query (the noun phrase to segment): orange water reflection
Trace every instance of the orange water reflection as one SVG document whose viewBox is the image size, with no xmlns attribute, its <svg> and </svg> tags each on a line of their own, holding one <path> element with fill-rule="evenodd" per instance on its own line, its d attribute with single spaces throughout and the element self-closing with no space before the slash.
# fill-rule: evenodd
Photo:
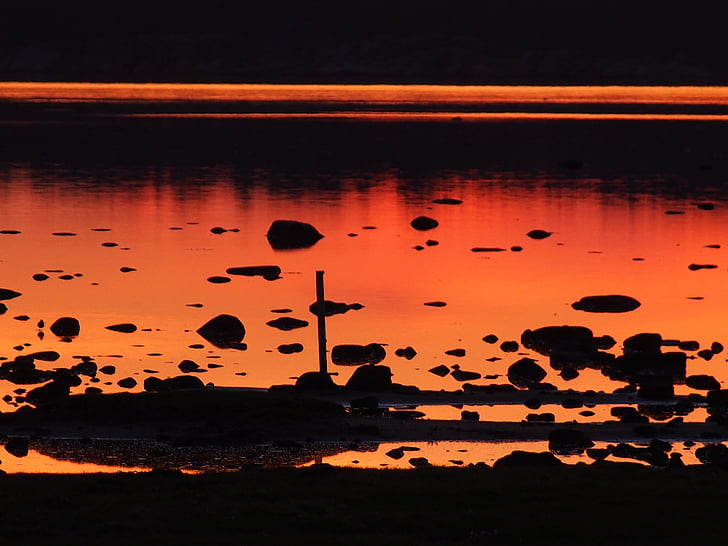
<svg viewBox="0 0 728 546">
<path fill-rule="evenodd" d="M 440 185 L 452 189 L 403 198 L 396 173 L 379 172 L 375 186 L 362 190 L 344 180 L 341 193 L 308 195 L 277 193 L 266 173 L 257 173 L 263 183 L 240 193 L 233 174 L 217 168 L 214 182 L 181 191 L 172 184 L 157 183 L 175 176 L 169 171 L 158 172 L 125 188 L 97 190 L 64 182 L 39 185 L 31 168 L 15 167 L 5 172 L 1 195 L 5 211 L 0 228 L 18 230 L 20 234 L 2 236 L 4 286 L 22 292 L 24 296 L 7 302 L 10 309 L 3 317 L 2 345 L 5 358 L 36 350 L 57 349 L 64 359 L 48 367 L 73 363 L 72 355 L 92 355 L 100 365 L 115 364 L 115 376 L 100 376 L 104 390 L 121 390 L 115 382 L 128 375 L 141 381 L 152 370 L 161 376 L 176 375 L 179 361 L 192 358 L 204 367 L 219 364 L 200 376 L 208 383 L 262 387 L 285 382 L 316 366 L 314 322 L 307 308 L 314 299 L 314 270 L 326 270 L 327 298 L 366 306 L 328 320 L 329 345 L 378 342 L 386 344 L 395 381 L 430 388 L 458 389 L 461 385 L 451 377 L 439 378 L 426 371 L 440 363 L 503 378 L 508 365 L 520 357 L 480 340 L 492 332 L 502 340 L 519 340 L 522 330 L 555 324 L 576 324 L 591 327 L 596 335 L 609 334 L 619 341 L 639 331 L 658 331 L 666 338 L 724 342 L 725 270 L 689 271 L 689 263 L 725 263 L 725 248 L 705 247 L 722 241 L 728 229 L 728 218 L 718 210 L 704 211 L 689 203 L 654 200 L 651 196 L 605 199 L 585 183 L 567 191 L 534 180 L 522 189 L 481 175 L 441 174 Z M 274 252 L 265 240 L 265 231 L 275 218 L 294 218 L 313 223 L 326 237 L 310 250 Z M 216 349 L 193 332 L 206 321 L 219 313 L 236 314 L 246 324 L 248 351 Z M 627 315 L 590 314 L 573 310 L 569 305 L 586 294 L 621 293 L 638 297 L 643 306 Z M 205 280 L 234 266 L 278 264 L 284 272 L 278 281 L 239 277 L 224 285 Z M 594 370 L 585 370 L 580 377 L 566 384 L 553 371 L 546 380 L 577 389 L 611 390 L 616 386 Z M 76 316 L 82 324 L 81 335 L 70 344 L 62 343 L 46 329 L 57 317 Z M 276 308 L 291 308 L 292 316 L 310 321 L 309 328 L 283 332 L 266 325 Z M 424 212 L 438 219 L 441 226 L 427 233 L 412 230 L 408 221 Z M 713 362 L 690 360 L 690 373 L 710 373 L 726 379 L 714 362 L 726 358 L 719 354 Z M 35 282 L 31 275 L 51 269 L 81 276 L 66 281 L 53 272 L 47 281 Z M 105 326 L 122 322 L 133 322 L 141 329 L 133 334 L 111 332 Z M 522 245 L 522 252 L 472 253 L 470 248 L 488 246 L 508 248 Z M 300 341 L 306 349 L 300 354 L 280 355 L 277 346 Z M 411 362 L 393 355 L 395 348 L 413 346 L 418 354 Z M 533 228 L 553 230 L 555 234 L 541 242 L 525 236 Z M 431 199 L 446 196 L 463 199 L 461 206 L 433 205 Z M 335 366 L 336 383 L 345 383 L 353 369 Z M 446 349 L 466 348 L 465 358 L 447 356 Z M 216 225 L 241 230 L 215 235 L 209 230 Z M 45 339 L 37 339 L 37 321 L 46 321 Z M 667 208 L 682 208 L 685 215 L 665 215 Z M 425 307 L 424 302 L 446 301 L 447 307 Z M 53 236 L 53 232 L 74 232 L 76 236 Z M 425 246 L 427 239 L 438 240 L 437 246 Z M 26 314 L 28 321 L 12 319 Z"/>
<path fill-rule="evenodd" d="M 728 104 L 728 88 L 704 86 L 532 86 L 424 85 L 335 85 L 263 84 L 186 84 L 164 83 L 116 83 L 0 82 L 0 99 L 53 101 L 58 100 L 81 101 L 249 101 L 358 102 L 370 104 L 405 103 L 459 104 L 476 103 L 545 103 L 696 104 Z"/>
</svg>

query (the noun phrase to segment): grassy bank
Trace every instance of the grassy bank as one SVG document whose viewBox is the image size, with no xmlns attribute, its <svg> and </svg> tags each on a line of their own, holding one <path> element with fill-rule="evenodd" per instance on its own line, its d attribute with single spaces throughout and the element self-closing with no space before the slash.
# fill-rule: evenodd
<svg viewBox="0 0 728 546">
<path fill-rule="evenodd" d="M 0 497 L 0 521 L 4 544 L 168 544 L 349 544 L 606 544 L 627 543 L 654 544 L 715 543 L 723 526 L 722 501 L 728 481 L 728 474 L 708 467 L 661 471 L 621 466 L 543 469 L 433 468 L 407 471 L 318 468 L 265 470 L 251 469 L 229 474 L 188 475 L 164 473 L 70 476 L 10 475 L 1 478 L 5 494 Z"/>
</svg>

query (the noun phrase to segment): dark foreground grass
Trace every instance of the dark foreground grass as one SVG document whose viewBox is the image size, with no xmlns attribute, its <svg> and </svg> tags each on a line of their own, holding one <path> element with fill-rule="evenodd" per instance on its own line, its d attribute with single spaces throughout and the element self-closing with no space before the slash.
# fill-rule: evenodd
<svg viewBox="0 0 728 546">
<path fill-rule="evenodd" d="M 708 467 L 655 471 L 648 468 L 612 467 L 546 469 L 433 468 L 410 470 L 375 470 L 320 468 L 296 469 L 248 469 L 235 473 L 195 475 L 160 472 L 107 475 L 9 475 L 0 477 L 4 494 L 0 496 L 0 543 L 29 546 L 37 544 L 205 544 L 378 544 L 559 544 L 717 544 L 724 527 L 724 502 L 728 473 Z"/>
</svg>

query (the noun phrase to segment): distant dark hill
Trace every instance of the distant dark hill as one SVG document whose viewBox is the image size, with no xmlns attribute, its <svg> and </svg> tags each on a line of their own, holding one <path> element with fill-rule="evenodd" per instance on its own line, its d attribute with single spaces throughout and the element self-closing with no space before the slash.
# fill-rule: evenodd
<svg viewBox="0 0 728 546">
<path fill-rule="evenodd" d="M 52 2 L 30 0 L 3 6 L 0 40 L 0 79 L 167 81 L 350 81 L 516 83 L 727 83 L 728 75 L 724 69 L 724 53 L 728 48 L 728 33 L 724 32 L 728 3 L 705 0 L 682 3 L 651 0 L 614 0 L 599 2 L 580 0 L 460 0 L 449 2 L 442 0 L 208 0 L 196 4 L 129 0 L 112 3 L 87 0 Z"/>
</svg>

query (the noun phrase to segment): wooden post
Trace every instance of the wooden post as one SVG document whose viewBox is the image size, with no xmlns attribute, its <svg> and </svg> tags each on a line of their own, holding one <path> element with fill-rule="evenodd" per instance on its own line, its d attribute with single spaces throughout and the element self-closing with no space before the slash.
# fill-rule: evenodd
<svg viewBox="0 0 728 546">
<path fill-rule="evenodd" d="M 319 373 L 323 374 L 328 374 L 327 366 L 326 343 L 325 315 L 324 282 L 323 277 L 325 271 L 316 271 L 316 307 L 318 334 Z"/>
</svg>

